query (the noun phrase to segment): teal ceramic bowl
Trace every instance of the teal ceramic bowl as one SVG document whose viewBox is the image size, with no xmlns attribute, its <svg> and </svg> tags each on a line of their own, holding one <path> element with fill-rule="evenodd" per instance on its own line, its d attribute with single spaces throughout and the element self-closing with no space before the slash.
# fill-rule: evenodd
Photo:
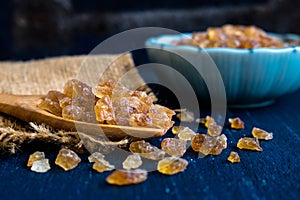
<svg viewBox="0 0 300 200">
<path fill-rule="evenodd" d="M 300 88 L 300 46 L 293 46 L 282 48 L 263 48 L 245 49 L 223 48 L 209 48 L 203 49 L 193 46 L 177 46 L 173 43 L 187 37 L 191 37 L 191 34 L 181 34 L 179 35 L 166 35 L 150 38 L 146 41 L 146 46 L 150 62 L 155 63 L 159 63 L 170 66 L 178 71 L 186 77 L 193 87 L 197 96 L 203 99 L 209 99 L 209 94 L 205 82 L 201 75 L 196 75 L 194 68 L 195 67 L 201 70 L 205 73 L 205 68 L 209 68 L 212 63 L 216 66 L 222 78 L 224 84 L 227 101 L 228 106 L 235 107 L 255 107 L 269 105 L 277 98 L 285 94 L 293 92 Z M 284 40 L 300 41 L 300 36 L 293 34 L 289 34 L 283 35 L 273 34 L 273 36 L 280 37 Z M 169 82 L 169 84 L 177 84 L 172 74 L 157 74 L 158 78 Z M 206 74 L 210 80 L 216 78 L 214 75 Z M 184 58 L 186 58 L 190 61 L 194 59 L 193 66 Z M 208 61 L 208 56 L 211 61 Z"/>
</svg>

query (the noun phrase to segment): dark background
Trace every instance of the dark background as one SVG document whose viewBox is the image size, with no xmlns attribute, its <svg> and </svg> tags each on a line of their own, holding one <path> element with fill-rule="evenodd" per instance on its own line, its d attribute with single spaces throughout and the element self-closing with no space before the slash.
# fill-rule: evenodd
<svg viewBox="0 0 300 200">
<path fill-rule="evenodd" d="M 29 59 L 63 55 L 70 55 L 87 54 L 98 44 L 106 38 L 114 34 L 133 28 L 149 26 L 154 26 L 168 28 L 183 32 L 203 30 L 210 26 L 219 26 L 228 23 L 250 25 L 256 25 L 268 31 L 283 33 L 300 33 L 300 16 L 299 7 L 300 1 L 286 0 L 203 0 L 199 1 L 189 0 L 182 1 L 178 0 L 148 1 L 135 0 L 119 1 L 113 0 L 101 1 L 93 0 L 89 1 L 79 0 L 13 0 L 11 1 L 1 1 L 0 12 L 0 60 L 25 60 Z"/>
</svg>

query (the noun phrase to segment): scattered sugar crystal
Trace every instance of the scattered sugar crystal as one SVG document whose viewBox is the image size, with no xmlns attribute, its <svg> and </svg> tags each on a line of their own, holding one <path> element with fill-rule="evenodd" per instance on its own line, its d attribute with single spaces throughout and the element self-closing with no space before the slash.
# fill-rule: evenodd
<svg viewBox="0 0 300 200">
<path fill-rule="evenodd" d="M 252 135 L 256 138 L 265 140 L 269 140 L 273 139 L 273 133 L 270 133 L 264 130 L 254 127 L 252 131 Z"/>
<path fill-rule="evenodd" d="M 182 110 L 181 112 L 176 115 L 181 122 L 193 122 L 194 120 L 194 113 L 189 111 L 186 111 Z"/>
<path fill-rule="evenodd" d="M 160 160 L 157 166 L 157 169 L 160 173 L 168 175 L 172 175 L 176 174 L 180 172 L 183 172 L 186 168 L 188 164 L 188 161 L 182 158 L 172 157 L 167 157 L 162 160 Z"/>
<path fill-rule="evenodd" d="M 186 151 L 186 142 L 182 140 L 174 138 L 164 138 L 161 143 L 161 147 L 163 151 L 164 151 L 168 154 L 175 157 L 182 157 L 183 155 Z"/>
<path fill-rule="evenodd" d="M 237 152 L 231 151 L 231 152 L 227 159 L 229 161 L 232 163 L 240 162 L 240 158 Z"/>
<path fill-rule="evenodd" d="M 131 170 L 116 170 L 106 178 L 106 182 L 110 184 L 121 186 L 125 185 L 138 184 L 145 181 L 147 178 L 147 171 L 139 169 L 135 169 Z"/>
<path fill-rule="evenodd" d="M 211 136 L 219 136 L 221 134 L 223 127 L 215 123 L 212 123 L 208 124 L 208 128 L 207 126 L 208 130 L 207 133 Z"/>
<path fill-rule="evenodd" d="M 31 170 L 32 171 L 39 173 L 44 173 L 51 169 L 50 165 L 49 164 L 49 160 L 47 159 L 40 159 L 42 160 L 37 160 L 32 163 Z"/>
<path fill-rule="evenodd" d="M 230 118 L 228 119 L 231 125 L 231 128 L 238 129 L 243 129 L 244 127 L 244 122 L 238 117 L 234 118 Z"/>
<path fill-rule="evenodd" d="M 40 160 L 45 159 L 45 155 L 44 152 L 37 151 L 35 152 L 34 153 L 30 155 L 27 165 L 29 167 L 31 167 L 33 163 L 34 162 Z"/>
<path fill-rule="evenodd" d="M 191 142 L 191 146 L 194 151 L 199 152 L 205 155 L 211 154 L 214 155 L 219 155 L 227 146 L 227 137 L 223 134 L 220 136 L 216 137 L 212 137 L 206 134 L 196 134 L 198 135 L 194 136 Z"/>
<path fill-rule="evenodd" d="M 115 167 L 115 166 L 110 164 L 107 160 L 103 159 L 106 157 L 104 155 L 99 152 L 95 152 L 91 154 L 88 158 L 89 162 L 94 162 L 94 163 L 92 168 L 97 171 L 99 172 L 110 171 L 116 168 Z"/>
<path fill-rule="evenodd" d="M 179 131 L 178 136 L 179 139 L 184 141 L 188 141 L 192 139 L 196 134 L 194 131 L 187 127 L 184 127 L 183 129 Z"/>
<path fill-rule="evenodd" d="M 80 157 L 73 151 L 69 149 L 63 148 L 59 151 L 59 152 L 56 158 L 55 163 L 56 164 L 61 167 L 66 171 L 73 169 L 78 165 L 81 161 Z"/>
<path fill-rule="evenodd" d="M 132 153 L 136 153 L 143 157 L 153 160 L 160 160 L 164 158 L 165 154 L 165 152 L 155 146 L 151 145 L 150 143 L 146 142 L 143 140 L 139 141 L 136 141 L 131 143 L 129 148 Z"/>
<path fill-rule="evenodd" d="M 205 127 L 207 127 L 208 129 L 209 125 L 209 124 L 214 123 L 216 123 L 214 119 L 215 118 L 209 117 L 211 116 L 206 116 L 205 121 L 204 125 L 205 123 Z"/>
<path fill-rule="evenodd" d="M 133 154 L 128 156 L 127 157 L 123 162 L 122 164 L 124 169 L 134 169 L 140 167 L 142 165 L 142 161 L 141 157 L 137 154 Z"/>
<path fill-rule="evenodd" d="M 242 137 L 244 138 L 240 138 L 237 144 L 237 146 L 239 149 L 243 149 L 259 151 L 263 151 L 264 150 L 260 147 L 258 139 L 256 138 Z"/>
<path fill-rule="evenodd" d="M 227 138 L 225 134 L 221 134 L 221 135 L 216 137 L 216 138 L 220 143 L 222 145 L 223 149 L 226 149 L 227 147 Z"/>
<path fill-rule="evenodd" d="M 110 164 L 109 162 L 103 159 L 103 160 L 96 161 L 95 163 L 94 163 L 92 168 L 98 172 L 110 171 L 116 168 L 115 167 L 115 166 Z"/>
<path fill-rule="evenodd" d="M 96 162 L 100 160 L 103 160 L 105 156 L 99 152 L 95 152 L 91 154 L 88 158 L 89 162 Z"/>
<path fill-rule="evenodd" d="M 173 134 L 177 134 L 186 127 L 182 126 L 173 126 L 172 128 L 172 132 Z"/>
</svg>

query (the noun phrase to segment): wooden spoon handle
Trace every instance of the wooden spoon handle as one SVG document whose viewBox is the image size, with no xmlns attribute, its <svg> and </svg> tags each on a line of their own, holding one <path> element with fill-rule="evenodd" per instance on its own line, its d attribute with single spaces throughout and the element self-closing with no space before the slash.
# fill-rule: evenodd
<svg viewBox="0 0 300 200">
<path fill-rule="evenodd" d="M 24 121 L 29 122 L 33 120 L 31 119 L 37 118 L 36 115 L 41 115 L 36 111 L 40 109 L 36 109 L 38 104 L 39 104 L 44 96 L 42 95 L 16 95 L 4 94 L 0 94 L 0 112 L 7 114 L 20 119 Z"/>
<path fill-rule="evenodd" d="M 67 120 L 60 117 L 52 114 L 38 107 L 38 104 L 41 102 L 44 95 L 20 95 L 0 94 L 0 112 L 2 112 L 26 122 L 34 122 L 38 124 L 46 124 L 50 126 L 55 129 L 61 129 L 69 131 L 76 131 L 75 122 L 71 120 Z"/>
</svg>

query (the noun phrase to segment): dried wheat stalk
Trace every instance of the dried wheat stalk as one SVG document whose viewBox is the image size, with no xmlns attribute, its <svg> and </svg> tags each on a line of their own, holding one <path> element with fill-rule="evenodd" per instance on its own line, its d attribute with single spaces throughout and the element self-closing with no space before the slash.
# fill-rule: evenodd
<svg viewBox="0 0 300 200">
<path fill-rule="evenodd" d="M 85 140 L 89 140 L 94 146 L 99 146 L 107 148 L 114 146 L 118 146 L 126 144 L 130 141 L 126 138 L 118 142 L 113 142 L 99 139 L 95 139 L 88 135 L 84 133 L 73 132 L 69 132 L 61 130 L 56 131 L 44 124 L 40 125 L 30 122 L 27 126 L 16 120 L 0 116 L 0 151 L 4 152 L 8 152 L 12 154 L 16 153 L 23 143 L 28 143 L 34 140 L 57 144 L 62 146 L 66 146 L 78 152 L 85 152 L 86 150 L 80 137 L 85 137 Z"/>
</svg>

